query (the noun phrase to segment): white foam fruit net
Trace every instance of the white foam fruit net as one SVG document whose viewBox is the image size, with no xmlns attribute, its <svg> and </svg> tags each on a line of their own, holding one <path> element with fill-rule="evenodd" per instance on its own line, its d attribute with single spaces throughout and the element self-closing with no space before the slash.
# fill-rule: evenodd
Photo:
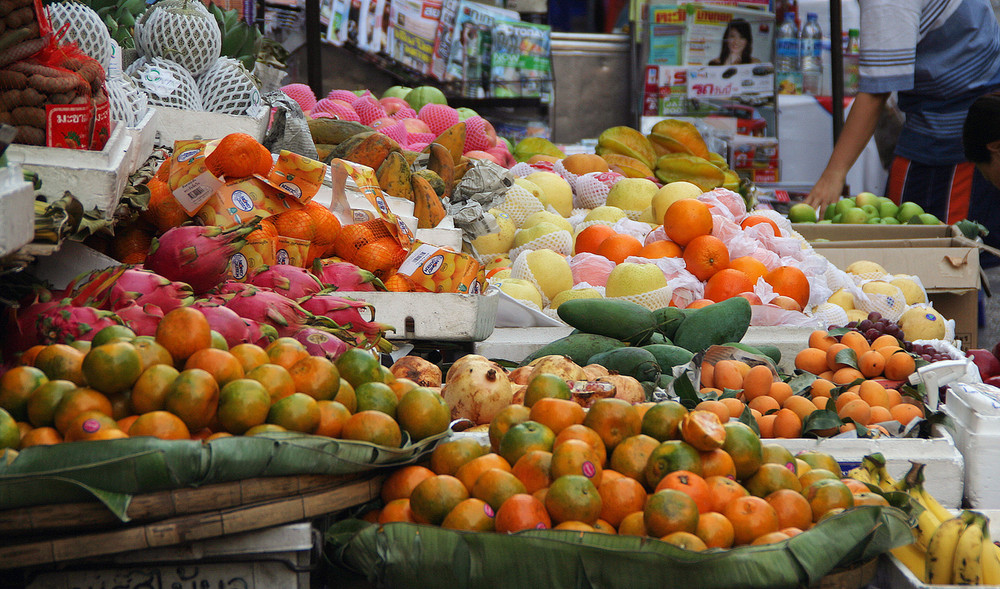
<svg viewBox="0 0 1000 589">
<path fill-rule="evenodd" d="M 147 93 L 150 104 L 177 108 L 185 110 L 204 110 L 202 99 L 195 80 L 187 70 L 173 61 L 157 57 L 151 58 L 141 58 L 132 64 L 127 71 L 136 81 L 140 88 Z"/>
<path fill-rule="evenodd" d="M 880 292 L 862 292 L 860 297 L 855 296 L 855 305 L 858 309 L 869 313 L 874 311 L 879 313 L 885 318 L 896 322 L 907 308 L 905 297 L 900 289 L 892 285 L 888 285 L 883 287 L 891 292 L 891 294 L 884 294 Z"/>
<path fill-rule="evenodd" d="M 133 78 L 124 74 L 106 80 L 106 86 L 109 98 L 111 119 L 122 122 L 127 126 L 136 127 L 148 111 L 148 96 L 137 84 Z"/>
<path fill-rule="evenodd" d="M 146 18 L 136 25 L 135 29 L 141 29 L 142 48 L 148 56 L 162 57 L 176 62 L 186 69 L 194 76 L 200 75 L 209 69 L 221 54 L 221 32 L 215 19 L 200 2 L 190 2 L 180 6 L 158 7 Z"/>
<path fill-rule="evenodd" d="M 664 287 L 643 293 L 619 297 L 606 297 L 610 299 L 624 300 L 638 304 L 648 309 L 653 310 L 668 306 L 671 300 L 673 293 L 673 288 L 669 286 Z"/>
<path fill-rule="evenodd" d="M 553 163 L 553 171 L 565 180 L 567 181 L 573 191 L 576 192 L 576 183 L 579 176 L 576 174 L 566 169 L 563 163 L 564 160 L 558 160 Z"/>
<path fill-rule="evenodd" d="M 239 61 L 226 57 L 220 57 L 208 70 L 197 79 L 198 86 L 205 110 L 213 112 L 235 115 L 253 114 L 262 107 L 261 93 L 251 75 Z"/>
<path fill-rule="evenodd" d="M 846 310 L 836 304 L 830 303 L 822 303 L 817 305 L 813 312 L 813 317 L 825 327 L 833 325 L 836 326 L 842 326 L 849 322 Z"/>
<path fill-rule="evenodd" d="M 548 307 L 552 300 L 546 295 L 537 279 L 530 268 L 528 263 L 527 256 L 522 253 L 513 258 L 511 269 L 511 278 L 526 280 L 532 283 L 540 293 L 543 303 L 543 307 Z"/>
<path fill-rule="evenodd" d="M 606 204 L 608 194 L 613 186 L 625 176 L 614 172 L 590 172 L 577 177 L 574 201 L 574 205 L 584 208 L 592 209 Z"/>
<path fill-rule="evenodd" d="M 520 227 L 530 214 L 544 210 L 542 203 L 533 195 L 524 188 L 515 184 L 509 187 L 502 200 L 497 207 L 508 214 L 516 226 Z"/>
<path fill-rule="evenodd" d="M 59 31 L 66 24 L 64 42 L 74 42 L 83 53 L 95 59 L 106 69 L 108 64 L 111 38 L 108 28 L 96 11 L 83 3 L 75 2 L 59 2 L 48 5 L 48 15 L 54 30 Z"/>
<path fill-rule="evenodd" d="M 549 249 L 565 256 L 571 255 L 573 251 L 573 238 L 569 231 L 563 230 L 548 233 L 510 250 L 509 257 L 513 260 L 517 258 L 522 252 L 543 249 Z"/>
</svg>

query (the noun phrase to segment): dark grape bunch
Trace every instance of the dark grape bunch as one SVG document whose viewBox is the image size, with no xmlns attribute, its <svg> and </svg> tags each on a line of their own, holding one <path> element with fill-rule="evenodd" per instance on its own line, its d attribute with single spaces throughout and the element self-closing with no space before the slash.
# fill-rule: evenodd
<svg viewBox="0 0 1000 589">
<path fill-rule="evenodd" d="M 911 351 L 925 360 L 929 362 L 935 362 L 954 359 L 949 354 L 937 351 L 932 345 L 924 344 L 913 344 Z"/>
<path fill-rule="evenodd" d="M 902 329 L 899 324 L 883 317 L 880 313 L 874 311 L 869 313 L 867 319 L 860 321 L 852 321 L 843 326 L 859 332 L 865 337 L 869 344 L 882 335 L 889 335 L 901 341 L 905 350 L 909 352 L 914 352 L 913 346 L 911 342 L 905 341 Z M 839 327 L 830 325 L 828 329 L 833 329 Z"/>
</svg>

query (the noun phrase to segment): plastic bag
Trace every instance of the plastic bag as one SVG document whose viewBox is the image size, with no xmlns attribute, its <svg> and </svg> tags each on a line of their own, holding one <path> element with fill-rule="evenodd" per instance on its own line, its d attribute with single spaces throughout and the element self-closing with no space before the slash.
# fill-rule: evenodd
<svg viewBox="0 0 1000 589">
<path fill-rule="evenodd" d="M 609 260 L 603 256 L 597 254 L 586 252 L 580 252 L 570 258 L 569 263 L 573 276 L 573 280 L 575 285 L 583 283 L 603 288 L 606 284 L 609 275 L 616 265 L 613 261 Z"/>
<path fill-rule="evenodd" d="M 264 102 L 274 108 L 272 120 L 262 144 L 274 153 L 286 150 L 315 160 L 319 159 L 317 150 L 308 126 L 306 117 L 298 103 L 282 92 L 277 91 L 264 94 Z"/>
</svg>

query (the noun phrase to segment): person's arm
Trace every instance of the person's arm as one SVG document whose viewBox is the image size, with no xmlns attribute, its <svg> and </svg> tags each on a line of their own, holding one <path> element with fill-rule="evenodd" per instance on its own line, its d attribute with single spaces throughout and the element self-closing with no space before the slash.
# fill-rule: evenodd
<svg viewBox="0 0 1000 589">
<path fill-rule="evenodd" d="M 847 174 L 873 135 L 880 115 L 889 97 L 889 93 L 871 93 L 861 92 L 857 95 L 826 167 L 805 201 L 819 211 L 825 206 L 837 201 L 841 195 Z"/>
</svg>

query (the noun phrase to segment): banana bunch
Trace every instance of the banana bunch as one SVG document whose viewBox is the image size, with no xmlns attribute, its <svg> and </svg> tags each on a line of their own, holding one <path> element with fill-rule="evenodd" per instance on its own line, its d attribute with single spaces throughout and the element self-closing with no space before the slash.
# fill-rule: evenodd
<svg viewBox="0 0 1000 589">
<path fill-rule="evenodd" d="M 854 479 L 878 488 L 884 493 L 898 491 L 902 491 L 902 481 L 898 481 L 891 476 L 886 468 L 886 462 L 884 456 L 880 453 L 876 453 L 864 457 L 860 466 L 848 471 L 847 476 Z"/>
<path fill-rule="evenodd" d="M 215 18 L 220 28 L 222 35 L 221 55 L 235 59 L 241 62 L 248 71 L 253 72 L 262 35 L 258 28 L 250 25 L 242 19 L 236 9 L 223 10 L 213 2 L 209 2 L 208 8 Z"/>
<path fill-rule="evenodd" d="M 112 38 L 123 48 L 134 48 L 135 46 L 132 35 L 136 19 L 146 8 L 146 2 L 142 0 L 91 0 L 85 3 L 96 11 L 108 28 Z"/>
</svg>

